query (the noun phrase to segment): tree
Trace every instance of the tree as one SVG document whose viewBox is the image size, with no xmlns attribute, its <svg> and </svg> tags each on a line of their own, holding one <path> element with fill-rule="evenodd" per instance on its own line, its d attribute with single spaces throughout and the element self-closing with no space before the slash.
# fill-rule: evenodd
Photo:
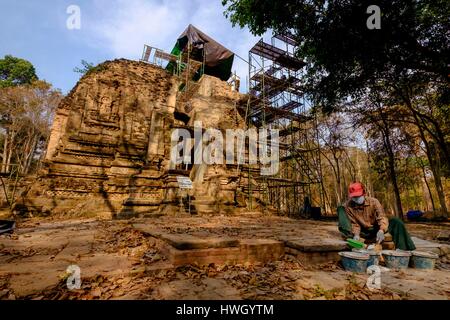
<svg viewBox="0 0 450 320">
<path fill-rule="evenodd" d="M 416 74 L 407 80 L 397 82 L 391 81 L 380 81 L 378 85 L 371 88 L 371 92 L 377 92 L 383 96 L 384 103 L 392 109 L 389 116 L 386 121 L 393 123 L 395 127 L 403 126 L 412 124 L 414 126 L 409 128 L 410 131 L 415 131 L 426 155 L 428 164 L 433 176 L 441 210 L 444 217 L 448 217 L 445 192 L 442 181 L 442 177 L 448 176 L 448 169 L 450 165 L 450 156 L 449 152 L 450 140 L 450 129 L 448 116 L 449 104 L 442 102 L 438 93 L 440 84 L 421 75 Z"/>
<path fill-rule="evenodd" d="M 351 181 L 356 181 L 356 171 L 349 154 L 350 146 L 355 142 L 351 133 L 349 130 L 349 125 L 343 115 L 339 114 L 335 114 L 333 115 L 321 117 L 317 128 L 319 141 L 321 145 L 320 150 L 323 159 L 325 159 L 331 170 L 333 180 L 335 200 L 334 207 L 343 204 L 347 197 L 347 187 Z M 347 174 L 350 179 L 345 179 Z"/>
<path fill-rule="evenodd" d="M 74 68 L 74 72 L 79 73 L 83 76 L 88 74 L 92 72 L 96 72 L 99 71 L 104 70 L 104 66 L 101 64 L 96 66 L 92 63 L 88 62 L 85 60 L 81 60 L 82 67 L 76 67 Z"/>
<path fill-rule="evenodd" d="M 261 0 L 222 0 L 223 5 L 227 7 L 225 14 L 234 25 L 248 26 L 252 33 L 260 35 L 270 28 L 276 33 L 292 32 L 299 45 L 297 55 L 307 63 L 307 88 L 315 97 L 318 103 L 329 111 L 339 107 L 341 102 L 349 97 L 358 98 L 365 88 L 381 79 L 390 79 L 394 81 L 401 79 L 407 79 L 417 74 L 425 75 L 445 83 L 441 87 L 440 96 L 446 99 L 450 96 L 448 87 L 449 77 L 448 69 L 450 53 L 450 40 L 447 33 L 450 28 L 450 2 L 446 0 L 346 0 L 327 1 L 323 0 L 291 0 L 283 1 Z M 365 24 L 369 16 L 366 11 L 369 5 L 379 5 L 381 12 L 381 30 L 369 30 Z"/>
<path fill-rule="evenodd" d="M 29 173 L 33 163 L 39 152 L 45 150 L 47 139 L 50 133 L 50 128 L 54 112 L 62 97 L 60 91 L 53 89 L 51 85 L 43 81 L 38 80 L 29 85 L 24 85 L 0 88 L 0 112 L 1 126 L 4 131 L 1 158 L 2 156 L 2 172 L 10 172 L 12 163 L 17 164 L 19 173 L 24 175 Z"/>
<path fill-rule="evenodd" d="M 412 110 L 404 104 L 395 104 L 402 99 L 393 99 L 386 88 L 372 87 L 363 103 L 357 104 L 349 113 L 353 118 L 356 125 L 361 125 L 365 127 L 370 144 L 371 159 L 373 160 L 373 167 L 378 170 L 378 174 L 389 173 L 384 177 L 392 183 L 396 205 L 394 206 L 396 213 L 401 212 L 402 205 L 400 185 L 403 184 L 408 191 L 410 187 L 415 191 L 415 180 L 419 174 L 422 174 L 434 209 L 434 204 L 426 173 L 427 166 L 433 174 L 434 182 L 443 216 L 447 217 L 447 209 L 443 184 L 441 179 L 443 168 L 440 164 L 442 156 L 437 153 L 436 143 L 429 132 L 425 132 L 423 126 L 427 127 L 429 131 L 433 132 L 433 122 L 448 140 L 448 132 L 442 131 L 445 126 L 438 123 L 438 119 L 433 116 L 433 106 L 429 105 L 430 110 L 420 109 L 423 113 L 421 117 L 416 114 L 417 109 Z M 418 93 L 414 100 L 420 100 Z M 424 120 L 430 116 L 429 122 Z"/>
<path fill-rule="evenodd" d="M 366 101 L 370 95 L 376 94 L 383 99 L 370 102 L 381 107 L 382 113 L 373 112 L 371 116 L 378 115 L 374 122 L 379 128 L 373 131 L 372 140 L 380 142 L 376 149 L 384 153 L 396 200 L 396 210 L 400 215 L 401 207 L 400 190 L 396 181 L 399 169 L 396 163 L 396 144 L 392 145 L 392 138 L 398 140 L 399 122 L 414 124 L 422 142 L 434 180 L 442 211 L 447 215 L 444 190 L 440 176 L 448 176 L 450 165 L 449 141 L 450 79 L 449 75 L 450 39 L 448 32 L 450 28 L 450 2 L 446 0 L 334 0 L 292 0 L 282 1 L 260 0 L 222 0 L 226 9 L 225 14 L 233 24 L 249 27 L 252 33 L 259 35 L 270 29 L 275 33 L 291 33 L 298 43 L 297 56 L 305 61 L 304 91 L 314 97 L 314 103 L 326 112 L 339 111 L 347 104 L 357 105 Z M 381 28 L 373 30 L 365 25 L 370 15 L 366 11 L 370 5 L 379 5 L 381 12 Z M 406 109 L 403 120 L 394 111 L 396 106 L 402 106 Z M 364 113 L 364 107 L 354 112 Z"/>
<path fill-rule="evenodd" d="M 397 159 L 398 159 L 397 152 L 398 142 L 401 135 L 398 130 L 389 119 L 392 115 L 392 109 L 383 104 L 379 96 L 375 95 L 370 95 L 367 99 L 364 104 L 359 106 L 358 112 L 354 113 L 354 118 L 355 126 L 364 126 L 366 129 L 366 137 L 369 141 L 369 152 L 371 152 L 371 158 L 374 163 L 374 167 L 378 172 L 378 174 L 383 176 L 391 182 L 393 188 L 395 203 L 394 209 L 396 217 L 403 218 L 403 210 L 398 180 Z"/>
<path fill-rule="evenodd" d="M 5 55 L 4 59 L 0 59 L 0 88 L 2 88 L 19 85 L 26 84 L 30 84 L 34 81 L 38 79 L 37 75 L 36 75 L 34 66 L 30 62 L 26 60 L 14 57 L 10 55 Z"/>
</svg>

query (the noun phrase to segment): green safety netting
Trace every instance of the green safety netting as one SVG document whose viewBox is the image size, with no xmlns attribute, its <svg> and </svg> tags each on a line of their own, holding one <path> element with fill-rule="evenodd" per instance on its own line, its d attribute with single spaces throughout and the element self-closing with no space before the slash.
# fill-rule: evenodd
<svg viewBox="0 0 450 320">
<path fill-rule="evenodd" d="M 204 62 L 204 70 L 199 70 L 193 79 L 198 79 L 203 72 L 206 74 L 217 77 L 224 81 L 228 80 L 231 75 L 231 72 L 234 59 L 234 53 L 229 50 L 201 31 L 192 25 L 190 24 L 186 29 L 179 37 L 174 47 L 170 53 L 177 56 L 181 54 L 188 44 L 190 44 L 191 52 L 191 58 L 198 61 Z M 176 66 L 172 62 L 167 65 L 166 69 L 172 72 Z"/>
</svg>

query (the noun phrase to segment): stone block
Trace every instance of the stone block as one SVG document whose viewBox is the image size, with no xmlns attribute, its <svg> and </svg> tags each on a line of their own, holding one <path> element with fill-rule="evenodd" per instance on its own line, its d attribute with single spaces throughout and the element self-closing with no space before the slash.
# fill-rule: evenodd
<svg viewBox="0 0 450 320">
<path fill-rule="evenodd" d="M 284 254 L 284 244 L 280 241 L 265 239 L 246 239 L 238 242 L 238 246 L 234 246 L 235 242 L 231 243 L 233 246 L 212 247 L 200 249 L 190 249 L 184 248 L 181 250 L 173 246 L 167 242 L 163 250 L 165 255 L 169 257 L 172 264 L 176 266 L 191 264 L 207 265 L 212 263 L 217 264 L 242 264 L 248 262 L 253 263 L 260 262 L 262 263 L 279 260 Z M 219 241 L 220 245 L 225 245 L 227 241 Z"/>
<path fill-rule="evenodd" d="M 298 250 L 293 248 L 286 248 L 286 254 L 292 255 L 299 260 L 302 264 L 307 265 L 311 265 L 322 264 L 332 262 L 336 262 L 340 260 L 340 256 L 338 255 L 338 251 L 318 251 L 314 252 L 310 251 L 307 252 Z"/>
<path fill-rule="evenodd" d="M 239 241 L 237 239 L 229 238 L 214 238 L 216 237 L 200 238 L 185 234 L 181 235 L 167 234 L 161 234 L 159 237 L 160 239 L 165 241 L 171 245 L 175 248 L 181 250 L 203 249 L 212 248 L 221 248 L 236 247 L 239 245 Z"/>
<path fill-rule="evenodd" d="M 321 252 L 336 251 L 340 251 L 348 249 L 348 245 L 346 241 L 341 240 L 337 239 L 319 239 L 313 240 L 315 239 L 294 238 L 290 238 L 285 241 L 285 245 L 290 248 L 296 249 L 303 252 Z"/>
<path fill-rule="evenodd" d="M 241 253 L 246 261 L 251 262 L 266 262 L 279 260 L 285 253 L 285 247 L 283 242 L 274 240 L 266 239 L 246 239 L 240 241 L 240 245 Z"/>
</svg>

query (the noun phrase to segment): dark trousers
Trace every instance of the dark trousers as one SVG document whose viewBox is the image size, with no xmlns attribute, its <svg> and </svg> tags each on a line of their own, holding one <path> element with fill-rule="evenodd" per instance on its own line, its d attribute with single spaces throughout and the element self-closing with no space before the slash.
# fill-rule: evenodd
<svg viewBox="0 0 450 320">
<path fill-rule="evenodd" d="M 415 250 L 416 248 L 403 222 L 399 218 L 393 217 L 389 219 L 388 232 L 391 234 L 396 247 L 397 248 L 403 250 Z M 353 236 L 350 219 L 348 217 L 343 206 L 339 206 L 337 209 L 338 219 L 338 228 L 341 233 L 347 238 L 352 238 Z M 360 235 L 362 238 L 369 239 L 375 238 L 380 227 L 376 224 L 373 228 L 367 229 L 361 229 Z"/>
</svg>

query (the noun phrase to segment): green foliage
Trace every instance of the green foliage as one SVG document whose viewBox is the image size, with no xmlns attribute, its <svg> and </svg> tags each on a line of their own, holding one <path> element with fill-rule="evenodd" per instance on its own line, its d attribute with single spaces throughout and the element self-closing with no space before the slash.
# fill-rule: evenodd
<svg viewBox="0 0 450 320">
<path fill-rule="evenodd" d="M 338 107 L 340 102 L 349 97 L 357 98 L 365 93 L 365 89 L 382 80 L 388 79 L 394 83 L 422 75 L 448 83 L 448 62 L 450 55 L 450 41 L 448 36 L 450 5 L 449 0 L 425 0 L 421 1 L 401 0 L 350 0 L 346 1 L 306 0 L 288 0 L 284 1 L 262 0 L 222 0 L 223 5 L 227 7 L 225 14 L 234 25 L 248 26 L 252 33 L 259 35 L 270 29 L 277 33 L 291 31 L 299 44 L 297 55 L 307 63 L 307 82 L 309 91 L 323 107 L 330 110 Z M 365 24 L 369 16 L 366 12 L 368 5 L 378 5 L 381 10 L 381 29 L 369 30 Z M 444 95 L 449 93 L 445 85 Z"/>
<path fill-rule="evenodd" d="M 85 60 L 81 60 L 82 67 L 76 67 L 74 68 L 74 72 L 79 73 L 82 75 L 86 75 L 91 73 L 100 71 L 104 70 L 104 66 L 101 64 L 96 66 L 92 63 L 90 63 Z"/>
<path fill-rule="evenodd" d="M 29 84 L 38 78 L 35 72 L 35 68 L 29 61 L 8 55 L 5 55 L 4 59 L 0 59 L 0 88 L 2 88 L 19 85 L 25 84 Z"/>
<path fill-rule="evenodd" d="M 411 194 L 408 186 L 413 181 L 407 176 L 420 171 L 404 161 L 412 154 L 427 158 L 429 167 L 442 210 L 446 213 L 445 192 L 441 178 L 450 176 L 450 132 L 449 128 L 450 84 L 449 62 L 450 52 L 450 18 L 450 0 L 288 0 L 284 1 L 262 0 L 222 0 L 226 9 L 225 14 L 234 25 L 247 26 L 253 34 L 260 35 L 269 30 L 276 34 L 291 33 L 298 44 L 296 55 L 306 63 L 306 74 L 303 78 L 305 93 L 311 97 L 315 106 L 328 114 L 333 111 L 352 110 L 352 116 L 361 117 L 365 125 L 371 158 L 372 171 L 380 178 L 380 183 L 386 186 L 386 180 L 392 183 L 396 210 L 400 215 L 401 207 L 399 184 Z M 381 13 L 381 29 L 368 29 L 367 22 L 372 13 L 366 13 L 370 5 L 378 5 Z M 373 118 L 374 114 L 368 111 L 371 103 L 389 112 L 385 116 Z M 404 108 L 401 114 L 394 112 L 397 105 Z M 360 106 L 353 110 L 351 106 Z M 414 152 L 409 152 L 411 145 Z"/>
</svg>

